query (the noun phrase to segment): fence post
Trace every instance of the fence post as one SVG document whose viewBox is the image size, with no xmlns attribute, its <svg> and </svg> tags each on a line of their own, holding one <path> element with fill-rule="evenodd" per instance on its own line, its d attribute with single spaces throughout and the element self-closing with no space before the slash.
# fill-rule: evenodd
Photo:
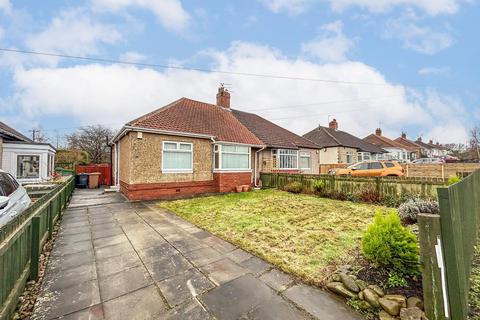
<svg viewBox="0 0 480 320">
<path fill-rule="evenodd" d="M 47 207 L 48 226 L 48 238 L 51 239 L 52 239 L 53 233 L 53 229 L 54 213 L 52 209 L 52 203 L 50 200 Z"/>
<path fill-rule="evenodd" d="M 445 179 L 445 169 L 444 164 L 441 164 L 441 175 L 442 179 Z"/>
<path fill-rule="evenodd" d="M 32 219 L 32 230 L 31 247 L 30 270 L 30 280 L 38 281 L 39 264 L 40 246 L 40 217 L 34 216 Z"/>
<path fill-rule="evenodd" d="M 440 215 L 432 214 L 422 214 L 418 214 L 419 237 L 421 256 L 422 275 L 423 293 L 425 312 L 428 319 L 442 320 L 445 319 L 445 315 L 443 291 L 446 285 L 442 283 L 442 277 L 441 270 L 438 266 L 436 247 L 441 234 Z"/>
</svg>

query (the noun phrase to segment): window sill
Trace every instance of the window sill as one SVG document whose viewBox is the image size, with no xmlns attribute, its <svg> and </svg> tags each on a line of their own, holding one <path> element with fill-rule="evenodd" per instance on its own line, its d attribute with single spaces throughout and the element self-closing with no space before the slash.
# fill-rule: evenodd
<svg viewBox="0 0 480 320">
<path fill-rule="evenodd" d="M 189 174 L 193 173 L 193 170 L 162 170 L 162 173 L 169 174 L 176 174 L 174 173 L 185 174 L 185 173 Z"/>
</svg>

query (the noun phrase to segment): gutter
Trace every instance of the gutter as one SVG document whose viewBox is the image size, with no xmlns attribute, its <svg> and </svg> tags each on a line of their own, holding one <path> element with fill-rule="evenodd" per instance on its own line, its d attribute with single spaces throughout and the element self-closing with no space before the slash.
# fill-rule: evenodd
<svg viewBox="0 0 480 320">
<path fill-rule="evenodd" d="M 200 134 L 188 132 L 171 131 L 165 130 L 147 128 L 125 125 L 127 126 L 123 126 L 121 130 L 112 138 L 111 143 L 115 143 L 116 142 L 127 133 L 131 131 L 138 132 L 153 133 L 170 135 L 179 136 L 193 137 L 211 139 L 213 138 L 213 136 L 204 134 Z"/>
<path fill-rule="evenodd" d="M 262 151 L 266 149 L 267 147 L 268 146 L 263 146 L 263 147 L 255 152 L 254 167 L 254 186 L 258 188 L 259 187 L 257 183 L 257 154 Z"/>
</svg>

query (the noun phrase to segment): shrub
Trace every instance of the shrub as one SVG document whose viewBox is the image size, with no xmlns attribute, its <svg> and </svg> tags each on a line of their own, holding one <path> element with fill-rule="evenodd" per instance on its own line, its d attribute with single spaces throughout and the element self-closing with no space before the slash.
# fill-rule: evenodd
<svg viewBox="0 0 480 320">
<path fill-rule="evenodd" d="M 328 197 L 332 199 L 344 201 L 347 200 L 347 194 L 346 194 L 340 191 L 334 190 L 332 192 L 328 194 Z"/>
<path fill-rule="evenodd" d="M 381 200 L 382 204 L 383 204 L 388 207 L 392 207 L 393 208 L 398 207 L 399 203 L 399 199 L 396 197 L 392 195 L 386 194 L 388 195 L 383 196 Z"/>
<path fill-rule="evenodd" d="M 365 184 L 360 187 L 359 194 L 358 193 L 359 200 L 363 202 L 376 203 L 380 201 L 380 196 L 375 185 L 373 184 Z"/>
<path fill-rule="evenodd" d="M 322 194 L 325 192 L 325 181 L 323 180 L 316 180 L 313 185 L 313 188 L 315 192 Z"/>
<path fill-rule="evenodd" d="M 456 176 L 451 176 L 447 181 L 447 186 L 453 185 L 454 184 L 460 181 L 461 179 L 461 178 L 455 175 Z"/>
<path fill-rule="evenodd" d="M 408 286 L 408 282 L 407 281 L 403 276 L 403 275 L 398 273 L 394 271 L 393 271 L 389 273 L 387 283 L 387 287 L 390 288 L 402 287 L 406 287 Z"/>
<path fill-rule="evenodd" d="M 404 203 L 399 206 L 398 211 L 399 216 L 401 220 L 404 224 L 412 224 L 417 222 L 417 215 L 420 213 L 439 214 L 439 206 L 436 201 L 426 200 L 416 197 L 418 198 L 412 198 L 408 200 Z"/>
<path fill-rule="evenodd" d="M 286 184 L 283 189 L 288 192 L 295 193 L 301 193 L 303 189 L 303 187 L 302 183 L 295 181 L 296 182 L 291 182 Z"/>
<path fill-rule="evenodd" d="M 373 223 L 369 226 L 364 234 L 362 241 L 362 248 L 364 256 L 377 265 L 404 275 L 414 275 L 418 274 L 419 268 L 419 249 L 417 245 L 417 238 L 411 231 L 401 225 L 400 218 L 394 211 L 390 211 L 385 214 L 380 210 L 376 214 Z"/>
</svg>

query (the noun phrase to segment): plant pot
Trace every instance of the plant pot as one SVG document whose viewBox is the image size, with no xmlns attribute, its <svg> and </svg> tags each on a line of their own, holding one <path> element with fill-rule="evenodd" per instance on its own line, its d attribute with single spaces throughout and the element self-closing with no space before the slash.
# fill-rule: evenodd
<svg viewBox="0 0 480 320">
<path fill-rule="evenodd" d="M 236 186 L 236 192 L 242 192 L 243 188 L 243 186 Z"/>
<path fill-rule="evenodd" d="M 248 185 L 243 185 L 242 187 L 242 191 L 245 192 L 249 191 L 250 190 L 250 186 Z"/>
</svg>

